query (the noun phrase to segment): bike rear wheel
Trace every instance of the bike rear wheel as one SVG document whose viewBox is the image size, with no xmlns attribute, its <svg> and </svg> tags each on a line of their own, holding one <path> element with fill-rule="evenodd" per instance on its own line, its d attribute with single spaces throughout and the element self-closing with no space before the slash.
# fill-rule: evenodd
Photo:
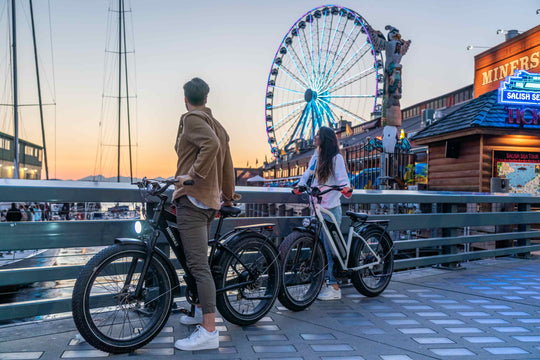
<svg viewBox="0 0 540 360">
<path fill-rule="evenodd" d="M 287 236 L 279 247 L 280 261 L 281 259 L 282 285 L 278 297 L 280 301 L 284 306 L 293 311 L 300 311 L 305 309 L 311 305 L 317 297 L 324 281 L 326 262 L 326 255 L 320 240 L 315 245 L 315 237 L 311 234 L 295 231 Z M 313 251 L 314 257 L 311 266 L 309 264 Z"/>
<path fill-rule="evenodd" d="M 256 322 L 266 315 L 273 305 L 277 296 L 280 278 L 278 254 L 273 244 L 266 237 L 250 234 L 230 241 L 226 246 L 231 252 L 223 250 L 218 262 L 219 275 L 216 280 L 216 305 L 221 315 L 228 321 L 237 325 L 244 326 L 252 324 Z"/>
<path fill-rule="evenodd" d="M 154 255 L 143 282 L 141 297 L 134 299 L 134 293 L 140 278 L 142 265 L 147 257 L 146 249 L 142 246 L 117 244 L 103 250 L 94 256 L 81 270 L 74 287 L 72 299 L 72 310 L 75 323 L 80 333 L 88 343 L 100 350 L 112 353 L 123 353 L 130 352 L 147 344 L 161 331 L 169 316 L 172 303 L 171 282 L 166 263 L 158 255 Z M 127 275 L 131 270 L 132 275 L 130 280 Z"/>
<path fill-rule="evenodd" d="M 351 280 L 356 289 L 362 294 L 369 297 L 373 297 L 377 296 L 383 292 L 390 282 L 392 276 L 394 259 L 393 261 L 392 242 L 388 234 L 382 229 L 374 228 L 368 230 L 361 234 L 371 248 L 382 260 L 380 264 L 375 265 L 371 268 L 367 267 L 352 273 Z M 372 263 L 377 260 L 366 245 L 361 239 L 357 239 L 354 249 L 352 253 L 351 264 L 352 268 Z"/>
</svg>

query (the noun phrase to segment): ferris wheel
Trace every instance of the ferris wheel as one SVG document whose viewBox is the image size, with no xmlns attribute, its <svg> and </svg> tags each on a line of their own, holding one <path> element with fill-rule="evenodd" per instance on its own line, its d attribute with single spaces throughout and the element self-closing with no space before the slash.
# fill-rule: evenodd
<svg viewBox="0 0 540 360">
<path fill-rule="evenodd" d="M 372 113 L 380 109 L 383 92 L 383 59 L 381 53 L 375 50 L 365 27 L 366 22 L 358 13 L 347 8 L 330 5 L 315 8 L 300 17 L 289 30 L 282 40 L 274 57 L 268 78 L 266 90 L 265 118 L 269 144 L 275 157 L 287 151 L 300 139 L 312 141 L 318 129 L 323 126 L 337 128 L 340 120 L 350 121 L 353 125 L 369 121 Z"/>
</svg>

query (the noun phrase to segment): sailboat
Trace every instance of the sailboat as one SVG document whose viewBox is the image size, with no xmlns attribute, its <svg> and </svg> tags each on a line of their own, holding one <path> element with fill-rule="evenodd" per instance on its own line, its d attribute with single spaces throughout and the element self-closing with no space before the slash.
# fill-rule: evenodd
<svg viewBox="0 0 540 360">
<path fill-rule="evenodd" d="M 26 141 L 19 138 L 19 107 L 23 105 L 19 104 L 18 92 L 17 31 L 16 0 L 11 0 L 11 30 L 10 37 L 12 42 L 10 47 L 13 93 L 13 104 L 1 104 L 13 108 L 13 124 L 14 132 L 13 136 L 4 133 L 0 133 L 0 177 L 10 177 L 16 179 L 40 179 L 42 152 L 45 165 L 46 178 L 49 179 L 48 163 L 43 118 L 43 105 L 42 100 L 40 78 L 34 20 L 33 3 L 29 0 L 29 5 L 34 54 L 39 111 L 41 124 L 43 147 Z M 60 249 L 38 249 L 36 250 L 18 250 L 0 251 L 0 270 L 15 268 L 43 266 L 50 266 L 54 261 Z M 0 210 L 5 210 L 10 207 L 12 203 L 0 203 Z M 1 288 L 0 293 L 7 289 Z M 12 161 L 13 165 L 8 165 Z"/>
</svg>

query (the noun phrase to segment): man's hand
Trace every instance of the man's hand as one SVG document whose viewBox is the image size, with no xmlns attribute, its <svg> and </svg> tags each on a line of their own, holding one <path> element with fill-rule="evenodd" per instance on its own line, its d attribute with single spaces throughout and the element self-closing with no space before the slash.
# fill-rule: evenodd
<svg viewBox="0 0 540 360">
<path fill-rule="evenodd" d="M 234 206 L 232 201 L 228 200 L 224 200 L 226 201 L 223 201 L 222 206 L 225 207 L 232 207 Z"/>
<path fill-rule="evenodd" d="M 344 197 L 348 199 L 352 197 L 353 189 L 349 187 L 344 187 L 341 191 L 341 192 L 344 196 Z"/>
<path fill-rule="evenodd" d="M 184 186 L 184 184 L 186 181 L 193 180 L 191 176 L 187 175 L 181 175 L 176 177 L 177 181 L 178 180 L 180 186 Z"/>
</svg>

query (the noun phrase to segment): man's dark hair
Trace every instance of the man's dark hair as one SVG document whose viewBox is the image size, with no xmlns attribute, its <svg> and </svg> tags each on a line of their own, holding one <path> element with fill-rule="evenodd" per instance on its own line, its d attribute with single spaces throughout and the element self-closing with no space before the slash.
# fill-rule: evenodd
<svg viewBox="0 0 540 360">
<path fill-rule="evenodd" d="M 183 87 L 185 96 L 186 96 L 187 100 L 191 105 L 198 106 L 204 105 L 205 100 L 210 90 L 208 84 L 200 78 L 194 78 L 186 83 L 185 83 Z"/>
</svg>

